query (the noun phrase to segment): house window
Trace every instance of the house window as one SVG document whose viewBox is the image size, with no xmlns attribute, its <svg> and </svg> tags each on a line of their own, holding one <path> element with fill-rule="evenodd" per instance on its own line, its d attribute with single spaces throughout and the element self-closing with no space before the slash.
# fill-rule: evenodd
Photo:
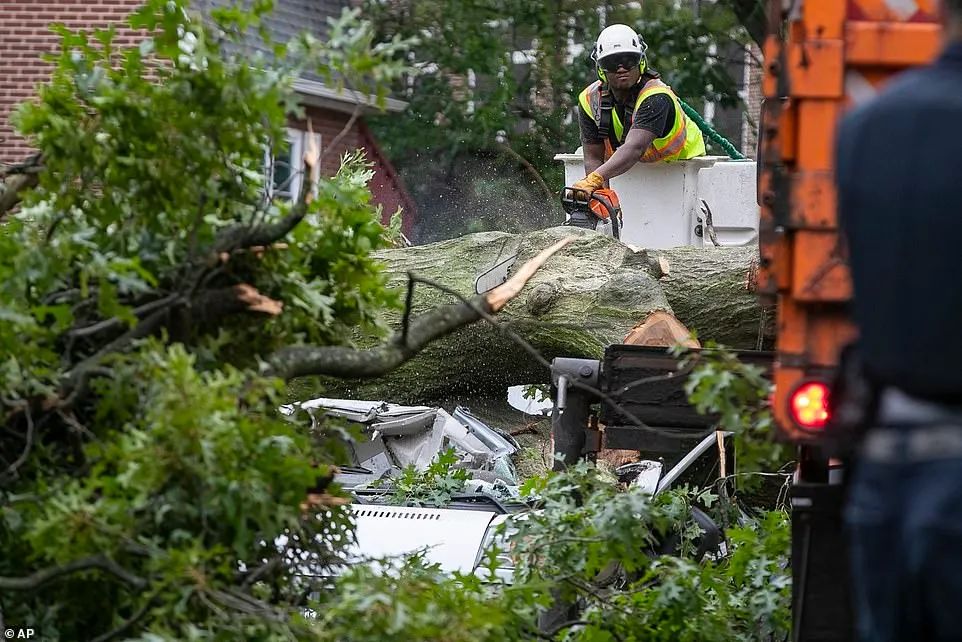
<svg viewBox="0 0 962 642">
<path fill-rule="evenodd" d="M 321 143 L 321 135 L 296 129 L 288 128 L 286 132 L 286 139 L 279 144 L 273 151 L 273 158 L 269 147 L 265 152 L 266 181 L 270 195 L 274 198 L 293 200 L 299 194 L 303 178 L 304 166 L 303 154 L 309 136 L 313 136 L 319 150 Z M 311 175 L 312 184 L 316 184 L 320 176 L 320 166 L 315 166 Z"/>
</svg>

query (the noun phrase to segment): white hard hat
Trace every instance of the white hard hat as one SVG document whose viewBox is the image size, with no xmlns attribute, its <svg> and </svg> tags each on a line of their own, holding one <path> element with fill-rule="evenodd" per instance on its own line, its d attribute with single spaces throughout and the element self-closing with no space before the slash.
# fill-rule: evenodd
<svg viewBox="0 0 962 642">
<path fill-rule="evenodd" d="M 621 53 L 634 53 L 644 57 L 647 47 L 642 38 L 629 26 L 622 24 L 616 24 L 607 27 L 599 34 L 594 51 L 594 58 L 597 62 L 610 55 Z"/>
</svg>

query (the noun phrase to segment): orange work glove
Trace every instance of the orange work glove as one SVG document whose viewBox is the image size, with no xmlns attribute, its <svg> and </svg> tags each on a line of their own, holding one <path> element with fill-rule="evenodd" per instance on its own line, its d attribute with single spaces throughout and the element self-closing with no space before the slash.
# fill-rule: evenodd
<svg viewBox="0 0 962 642">
<path fill-rule="evenodd" d="M 577 190 L 583 190 L 589 194 L 589 195 L 595 191 L 604 187 L 605 180 L 601 175 L 596 172 L 592 172 L 583 179 L 575 183 L 572 187 Z M 580 199 L 581 195 L 577 192 L 574 192 L 575 197 Z"/>
</svg>

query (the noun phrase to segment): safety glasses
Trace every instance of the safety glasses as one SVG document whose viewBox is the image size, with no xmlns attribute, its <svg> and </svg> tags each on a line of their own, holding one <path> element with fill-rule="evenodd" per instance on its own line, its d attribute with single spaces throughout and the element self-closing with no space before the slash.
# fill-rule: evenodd
<svg viewBox="0 0 962 642">
<path fill-rule="evenodd" d="M 599 64 L 603 70 L 614 72 L 621 66 L 629 70 L 639 65 L 641 56 L 635 53 L 620 53 L 611 55 L 601 59 Z"/>
</svg>

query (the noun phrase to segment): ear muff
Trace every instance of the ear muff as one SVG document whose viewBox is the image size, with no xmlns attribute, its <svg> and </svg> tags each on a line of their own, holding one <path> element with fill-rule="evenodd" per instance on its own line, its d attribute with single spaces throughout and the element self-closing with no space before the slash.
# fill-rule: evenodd
<svg viewBox="0 0 962 642">
<path fill-rule="evenodd" d="M 590 55 L 590 60 L 595 64 L 596 73 L 599 79 L 603 83 L 607 83 L 607 76 L 605 71 L 603 70 L 598 62 L 597 51 L 596 49 L 593 49 Z"/>
</svg>

